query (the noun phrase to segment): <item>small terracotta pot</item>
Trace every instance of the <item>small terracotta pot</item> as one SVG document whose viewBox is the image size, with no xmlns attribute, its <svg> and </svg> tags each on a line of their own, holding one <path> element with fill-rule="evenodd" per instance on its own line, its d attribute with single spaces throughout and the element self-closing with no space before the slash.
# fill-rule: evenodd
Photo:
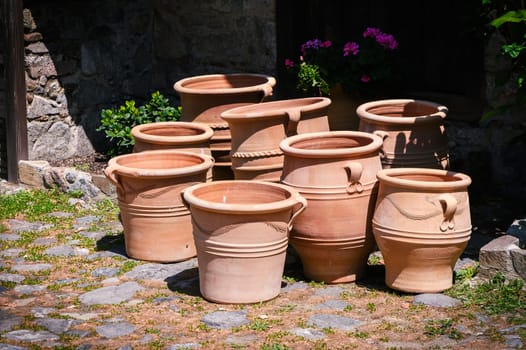
<svg viewBox="0 0 526 350">
<path fill-rule="evenodd" d="M 379 191 L 372 224 L 374 236 L 383 256 L 386 270 L 386 284 L 391 288 L 406 292 L 419 293 L 429 293 L 440 292 L 451 287 L 453 280 L 453 267 L 468 243 L 471 232 L 470 208 L 467 188 L 472 180 L 465 174 L 435 169 L 413 168 L 385 169 L 378 172 Z"/>
<path fill-rule="evenodd" d="M 154 150 L 117 156 L 109 160 L 105 174 L 116 186 L 124 233 L 126 252 L 130 257 L 141 260 L 164 262 L 171 262 L 185 260 L 196 255 L 195 245 L 193 241 L 191 220 L 190 213 L 182 202 L 180 193 L 184 189 L 193 184 L 206 182 L 206 173 L 213 165 L 213 160 L 210 156 L 175 150 Z"/>
<path fill-rule="evenodd" d="M 265 75 L 241 73 L 237 74 L 215 74 L 194 76 L 181 79 L 174 84 L 174 88 L 180 97 L 182 108 L 181 121 L 191 122 L 195 121 L 205 123 L 215 130 L 211 140 L 211 152 L 216 161 L 214 168 L 214 179 L 233 179 L 230 159 L 224 159 L 225 150 L 229 155 L 231 135 L 227 122 L 220 118 L 220 114 L 226 110 L 244 105 L 263 102 L 269 100 L 273 93 L 273 88 L 276 83 L 275 78 Z"/>
<path fill-rule="evenodd" d="M 352 282 L 361 277 L 366 267 L 368 257 L 374 245 L 374 241 L 370 224 L 374 210 L 377 187 L 376 173 L 381 169 L 379 154 L 382 142 L 379 137 L 369 133 L 353 131 L 328 131 L 330 132 L 309 133 L 286 138 L 279 144 L 285 155 L 284 164 L 281 182 L 297 190 L 308 202 L 308 208 L 296 221 L 289 239 L 303 262 L 304 274 L 311 279 L 328 283 Z"/>
<path fill-rule="evenodd" d="M 157 122 L 138 125 L 132 128 L 131 133 L 134 140 L 134 152 L 138 152 L 150 150 L 170 149 L 174 149 L 196 153 L 211 156 L 210 144 L 210 140 L 213 135 L 213 130 L 207 125 L 203 123 L 191 122 L 182 122 L 178 121 L 174 122 L 169 121 L 167 122 Z M 207 180 L 212 181 L 212 169 L 208 169 Z"/>
<path fill-rule="evenodd" d="M 449 163 L 448 144 L 443 121 L 448 111 L 447 107 L 434 102 L 409 99 L 392 99 L 373 101 L 362 104 L 357 108 L 356 113 L 360 119 L 359 130 L 376 134 L 383 138 L 383 143 L 381 157 L 383 168 L 416 167 L 442 169 L 449 169 Z"/>
<path fill-rule="evenodd" d="M 283 165 L 283 153 L 279 147 L 280 142 L 288 136 L 303 133 L 318 131 L 329 131 L 329 126 L 327 116 L 327 111 L 331 101 L 327 98 L 321 97 L 313 97 L 311 98 L 300 98 L 254 104 L 227 110 L 221 114 L 221 118 L 227 121 L 231 130 L 232 142 L 231 158 L 235 179 L 254 179 L 279 182 Z"/>
<path fill-rule="evenodd" d="M 254 303 L 271 299 L 279 295 L 288 242 L 288 233 L 293 222 L 306 206 L 306 202 L 295 190 L 279 184 L 254 180 L 234 180 L 230 181 L 217 181 L 191 186 L 184 191 L 183 196 L 191 212 L 198 258 L 200 289 L 202 296 L 211 301 L 221 303 Z"/>
</svg>

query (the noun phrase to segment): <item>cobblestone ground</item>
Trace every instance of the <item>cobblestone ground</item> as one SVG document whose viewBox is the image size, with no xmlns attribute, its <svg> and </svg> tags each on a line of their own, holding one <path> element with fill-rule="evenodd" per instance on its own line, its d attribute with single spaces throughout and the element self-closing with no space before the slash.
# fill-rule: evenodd
<svg viewBox="0 0 526 350">
<path fill-rule="evenodd" d="M 0 294 L 0 350 L 39 349 L 326 349 L 523 349 L 526 321 L 511 322 L 508 315 L 490 315 L 445 294 L 406 294 L 391 290 L 384 285 L 384 269 L 380 255 L 375 254 L 364 278 L 355 283 L 328 285 L 311 282 L 302 275 L 300 262 L 290 250 L 280 293 L 274 300 L 248 305 L 230 305 L 211 303 L 199 295 L 198 265 L 195 258 L 180 263 L 160 264 L 135 260 L 126 257 L 121 223 L 116 219 L 107 221 L 96 215 L 87 215 L 79 208 L 79 215 L 63 211 L 51 211 L 52 223 L 32 222 L 20 217 L 10 218 L 1 223 L 5 230 L 1 233 Z M 469 257 L 463 256 L 456 268 L 474 263 Z M 70 205 L 82 207 L 90 204 L 72 201 Z"/>
</svg>

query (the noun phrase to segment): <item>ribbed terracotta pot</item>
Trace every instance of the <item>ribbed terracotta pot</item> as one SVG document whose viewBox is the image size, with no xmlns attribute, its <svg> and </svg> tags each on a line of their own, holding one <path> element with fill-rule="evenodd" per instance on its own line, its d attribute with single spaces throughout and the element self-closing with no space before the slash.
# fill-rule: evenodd
<svg viewBox="0 0 526 350">
<path fill-rule="evenodd" d="M 300 257 L 305 275 L 313 280 L 334 283 L 352 282 L 361 277 L 366 267 L 368 257 L 374 245 L 374 240 L 371 230 L 371 221 L 374 210 L 377 190 L 376 174 L 381 168 L 379 153 L 382 143 L 379 137 L 369 133 L 354 131 L 328 131 L 330 132 L 309 133 L 286 138 L 279 144 L 284 153 L 284 164 L 281 182 L 297 190 L 308 201 L 308 206 L 304 213 L 297 219 L 290 235 L 290 241 Z"/>
<path fill-rule="evenodd" d="M 234 179 L 229 155 L 230 151 L 231 134 L 227 122 L 220 118 L 220 114 L 226 110 L 244 105 L 263 102 L 269 100 L 272 95 L 276 81 L 274 77 L 258 74 L 238 73 L 240 74 L 215 74 L 194 76 L 181 79 L 174 84 L 174 88 L 180 97 L 182 108 L 181 121 L 190 122 L 194 121 L 206 123 L 215 131 L 211 141 L 211 152 L 216 161 L 213 169 L 214 175 L 214 180 L 229 179 Z"/>
<path fill-rule="evenodd" d="M 310 98 L 302 98 L 260 103 L 234 108 L 221 113 L 221 118 L 228 122 L 232 137 L 231 158 L 235 179 L 254 179 L 279 182 L 283 166 L 283 153 L 279 147 L 280 142 L 288 136 L 303 133 L 329 130 L 327 111 L 330 104 L 330 99 L 322 97 L 314 97 Z"/>
<path fill-rule="evenodd" d="M 221 303 L 254 303 L 271 299 L 279 295 L 288 242 L 288 233 L 293 221 L 305 208 L 306 202 L 295 190 L 279 184 L 254 180 L 224 180 L 195 185 L 186 189 L 183 195 L 191 212 L 198 258 L 200 289 L 202 296 L 210 301 Z"/>
<path fill-rule="evenodd" d="M 384 258 L 386 273 L 386 285 L 400 291 L 415 293 L 431 293 L 440 292 L 451 287 L 453 282 L 453 267 L 467 245 L 471 232 L 471 225 L 469 199 L 467 189 L 471 182 L 470 177 L 465 174 L 436 169 L 412 168 L 401 168 L 399 169 L 385 169 L 378 172 L 379 190 L 373 221 L 373 230 L 375 238 Z"/>
<path fill-rule="evenodd" d="M 126 253 L 132 258 L 143 260 L 161 262 L 172 262 L 185 260 L 195 256 L 196 252 L 192 234 L 192 227 L 190 213 L 182 202 L 181 191 L 191 185 L 205 182 L 207 172 L 213 165 L 213 160 L 210 156 L 176 150 L 153 150 L 119 156 L 111 158 L 105 171 L 106 177 L 116 185 L 118 200 L 124 232 Z"/>
<path fill-rule="evenodd" d="M 449 169 L 449 155 L 448 144 L 443 121 L 448 111 L 447 107 L 431 101 L 407 99 L 392 99 L 367 102 L 358 106 L 356 112 L 360 120 L 359 130 L 376 134 L 383 138 L 383 143 L 381 157 L 383 168 L 416 167 L 442 169 Z"/>
<path fill-rule="evenodd" d="M 134 140 L 134 152 L 140 152 L 149 150 L 174 149 L 196 153 L 211 156 L 210 144 L 210 140 L 213 135 L 213 130 L 207 125 L 203 123 L 191 122 L 169 121 L 167 122 L 157 122 L 138 125 L 132 128 L 131 133 Z M 212 168 L 207 171 L 207 180 L 212 181 Z"/>
</svg>

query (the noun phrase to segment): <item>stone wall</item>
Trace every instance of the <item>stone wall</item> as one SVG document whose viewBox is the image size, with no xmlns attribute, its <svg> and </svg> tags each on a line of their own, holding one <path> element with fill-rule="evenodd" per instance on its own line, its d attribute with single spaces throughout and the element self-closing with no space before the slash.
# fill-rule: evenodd
<svg viewBox="0 0 526 350">
<path fill-rule="evenodd" d="M 6 104 L 5 85 L 5 75 L 4 56 L 5 48 L 4 37 L 3 32 L 0 36 L 0 178 L 7 178 L 7 153 L 6 146 L 7 148 L 6 131 L 6 118 L 7 108 Z M 0 28 L 4 28 L 3 20 L 0 15 Z"/>
<path fill-rule="evenodd" d="M 86 2 L 60 0 L 50 1 L 24 1 L 24 16 L 26 51 L 26 70 L 29 159 L 53 160 L 70 158 L 107 150 L 107 141 L 103 133 L 98 131 L 101 109 L 118 106 L 129 98 L 142 102 L 157 89 L 178 105 L 178 99 L 172 87 L 175 81 L 191 75 L 210 73 L 249 72 L 274 73 L 276 52 L 275 33 L 275 11 L 274 0 L 256 1 L 229 0 L 206 2 L 148 0 L 116 1 L 97 0 Z"/>
</svg>

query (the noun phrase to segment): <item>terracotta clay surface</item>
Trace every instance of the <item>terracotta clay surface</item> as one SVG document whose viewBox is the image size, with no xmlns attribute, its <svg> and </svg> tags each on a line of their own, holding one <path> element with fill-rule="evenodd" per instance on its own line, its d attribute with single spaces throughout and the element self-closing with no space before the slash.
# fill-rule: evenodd
<svg viewBox="0 0 526 350">
<path fill-rule="evenodd" d="M 327 111 L 331 101 L 327 98 L 319 97 L 302 98 L 260 103 L 234 108 L 221 113 L 221 118 L 228 122 L 232 137 L 231 152 L 232 168 L 236 179 L 255 179 L 279 182 L 283 165 L 283 153 L 279 147 L 279 143 L 288 136 L 300 133 L 329 130 Z"/>
<path fill-rule="evenodd" d="M 383 138 L 383 144 L 381 157 L 383 168 L 416 167 L 443 169 L 449 169 L 449 150 L 443 120 L 446 116 L 448 111 L 447 107 L 430 101 L 407 99 L 393 99 L 373 101 L 362 104 L 357 108 L 356 113 L 360 119 L 359 130 L 376 134 Z"/>
<path fill-rule="evenodd" d="M 386 271 L 386 284 L 391 288 L 406 292 L 423 293 L 431 293 L 443 291 L 451 287 L 453 282 L 453 267 L 466 246 L 471 234 L 471 224 L 469 200 L 467 189 L 472 180 L 467 175 L 444 170 L 417 168 L 402 168 L 398 169 L 385 169 L 378 172 L 379 188 L 377 203 L 373 219 L 373 230 L 375 238 L 384 258 Z"/>
<path fill-rule="evenodd" d="M 182 112 L 181 121 L 191 122 L 193 121 L 206 123 L 215 131 L 211 139 L 211 149 L 212 155 L 216 161 L 213 171 L 215 180 L 228 179 L 233 179 L 234 175 L 231 169 L 231 163 L 229 155 L 231 135 L 227 122 L 220 118 L 220 114 L 226 110 L 244 105 L 268 101 L 272 96 L 276 81 L 274 77 L 258 74 L 238 73 L 240 74 L 215 74 L 194 76 L 181 79 L 174 84 L 174 88 L 181 100 Z"/>
<path fill-rule="evenodd" d="M 207 172 L 213 165 L 213 159 L 209 156 L 175 150 L 152 150 L 118 156 L 110 159 L 104 173 L 116 186 L 124 233 L 126 252 L 130 257 L 142 260 L 162 262 L 171 262 L 185 260 L 196 255 L 193 239 L 190 213 L 181 201 L 181 191 L 193 184 L 205 182 Z"/>
<path fill-rule="evenodd" d="M 328 131 L 330 132 L 309 133 L 286 138 L 280 145 L 285 157 L 281 182 L 294 188 L 307 199 L 308 207 L 297 220 L 291 233 L 290 241 L 302 260 L 305 275 L 311 279 L 328 283 L 352 282 L 360 278 L 366 266 L 368 256 L 374 245 L 370 223 L 374 209 L 377 187 L 376 173 L 381 169 L 379 153 L 382 142 L 379 137 L 369 133 L 354 131 Z"/>
<path fill-rule="evenodd" d="M 225 180 L 191 186 L 185 190 L 183 196 L 191 212 L 198 258 L 200 290 L 203 297 L 211 301 L 221 303 L 254 303 L 271 299 L 279 295 L 288 242 L 288 233 L 293 221 L 305 209 L 306 201 L 294 189 L 278 184 L 254 180 Z"/>
</svg>

